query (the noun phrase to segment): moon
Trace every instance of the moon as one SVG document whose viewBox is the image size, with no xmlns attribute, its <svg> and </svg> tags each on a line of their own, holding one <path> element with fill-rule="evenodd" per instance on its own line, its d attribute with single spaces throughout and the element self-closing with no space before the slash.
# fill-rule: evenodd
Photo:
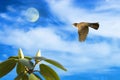
<svg viewBox="0 0 120 80">
<path fill-rule="evenodd" d="M 25 12 L 25 16 L 27 21 L 32 22 L 36 22 L 39 18 L 39 12 L 36 8 L 30 7 L 32 8 L 28 8 Z"/>
</svg>

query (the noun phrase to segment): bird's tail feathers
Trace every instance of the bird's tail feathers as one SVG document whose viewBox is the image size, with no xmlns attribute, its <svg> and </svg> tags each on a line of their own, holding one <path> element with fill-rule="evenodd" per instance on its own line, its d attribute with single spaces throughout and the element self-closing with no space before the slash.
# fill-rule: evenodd
<svg viewBox="0 0 120 80">
<path fill-rule="evenodd" d="M 99 24 L 97 23 L 90 23 L 90 27 L 96 29 L 96 31 L 99 27 Z"/>
</svg>

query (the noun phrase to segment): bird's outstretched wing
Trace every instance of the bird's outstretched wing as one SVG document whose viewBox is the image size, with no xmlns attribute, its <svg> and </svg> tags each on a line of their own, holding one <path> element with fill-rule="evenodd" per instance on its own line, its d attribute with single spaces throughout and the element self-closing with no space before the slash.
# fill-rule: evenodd
<svg viewBox="0 0 120 80">
<path fill-rule="evenodd" d="M 92 29 L 93 28 L 97 30 L 99 27 L 99 23 L 89 23 L 89 25 Z"/>
<path fill-rule="evenodd" d="M 80 42 L 85 41 L 86 38 L 88 33 L 89 29 L 88 27 L 84 27 L 83 29 L 78 29 L 79 41 L 82 41 Z"/>
</svg>

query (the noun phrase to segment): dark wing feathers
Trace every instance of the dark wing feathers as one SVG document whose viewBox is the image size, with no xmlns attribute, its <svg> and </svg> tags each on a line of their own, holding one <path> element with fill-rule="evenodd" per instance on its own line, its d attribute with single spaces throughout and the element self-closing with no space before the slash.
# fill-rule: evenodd
<svg viewBox="0 0 120 80">
<path fill-rule="evenodd" d="M 92 29 L 93 28 L 97 30 L 99 28 L 99 24 L 97 23 L 89 23 L 89 25 Z"/>
</svg>

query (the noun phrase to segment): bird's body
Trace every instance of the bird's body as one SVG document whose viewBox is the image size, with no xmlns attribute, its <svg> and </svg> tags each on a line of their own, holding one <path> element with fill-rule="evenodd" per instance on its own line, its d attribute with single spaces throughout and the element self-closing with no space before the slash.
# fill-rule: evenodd
<svg viewBox="0 0 120 80">
<path fill-rule="evenodd" d="M 74 23 L 73 25 L 78 28 L 79 40 L 80 41 L 85 41 L 86 38 L 89 31 L 89 27 L 90 27 L 97 30 L 99 28 L 99 24 L 97 23 L 90 23 L 86 22 L 82 22 L 80 23 Z"/>
</svg>

